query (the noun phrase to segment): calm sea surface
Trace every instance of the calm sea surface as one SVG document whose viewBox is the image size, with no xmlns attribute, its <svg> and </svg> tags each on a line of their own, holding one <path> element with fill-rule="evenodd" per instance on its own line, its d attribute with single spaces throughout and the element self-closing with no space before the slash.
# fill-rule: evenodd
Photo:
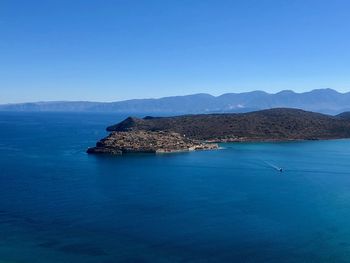
<svg viewBox="0 0 350 263">
<path fill-rule="evenodd" d="M 121 115 L 42 113 L 0 113 L 0 262 L 103 262 L 303 262 L 350 262 L 350 140 L 319 141 L 286 143 L 258 143 L 222 144 L 222 150 L 162 155 L 130 155 L 122 157 L 100 156 L 90 156 L 85 153 L 86 148 L 95 144 L 96 140 L 106 135 L 105 127 L 126 117 Z M 281 174 L 273 166 L 283 167 L 285 171 Z"/>
</svg>

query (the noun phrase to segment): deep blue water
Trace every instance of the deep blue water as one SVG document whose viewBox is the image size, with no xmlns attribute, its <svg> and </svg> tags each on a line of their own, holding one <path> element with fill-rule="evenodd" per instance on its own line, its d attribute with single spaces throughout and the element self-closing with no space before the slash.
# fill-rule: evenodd
<svg viewBox="0 0 350 263">
<path fill-rule="evenodd" d="M 105 127 L 126 117 L 118 115 L 46 113 L 0 113 L 0 262 L 204 262 L 350 262 L 350 140 L 319 141 L 286 143 L 257 143 L 223 144 L 223 150 L 160 155 L 131 155 L 120 157 L 85 155 L 86 148 L 95 144 L 96 140 L 106 135 Z M 271 167 L 268 163 L 285 168 L 284 172 L 280 173 Z"/>
</svg>

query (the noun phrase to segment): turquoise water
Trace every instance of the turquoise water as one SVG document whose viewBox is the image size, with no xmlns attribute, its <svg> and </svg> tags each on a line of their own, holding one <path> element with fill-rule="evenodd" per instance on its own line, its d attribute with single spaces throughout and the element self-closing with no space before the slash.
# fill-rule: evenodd
<svg viewBox="0 0 350 263">
<path fill-rule="evenodd" d="M 350 262 L 350 140 L 319 141 L 286 143 L 257 143 L 223 144 L 221 150 L 162 155 L 131 155 L 122 157 L 92 156 L 85 154 L 86 148 L 105 135 L 105 127 L 124 118 L 120 115 L 33 113 L 0 113 L 0 262 L 217 262 Z M 285 171 L 281 173 L 271 166 L 283 167 Z"/>
</svg>

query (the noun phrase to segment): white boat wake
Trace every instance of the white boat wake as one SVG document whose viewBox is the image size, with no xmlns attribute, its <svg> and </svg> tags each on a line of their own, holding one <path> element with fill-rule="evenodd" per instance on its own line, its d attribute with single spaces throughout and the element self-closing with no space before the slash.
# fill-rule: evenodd
<svg viewBox="0 0 350 263">
<path fill-rule="evenodd" d="M 265 161 L 263 162 L 272 168 L 280 172 L 284 171 L 283 170 L 283 168 L 277 166 L 269 162 Z"/>
</svg>

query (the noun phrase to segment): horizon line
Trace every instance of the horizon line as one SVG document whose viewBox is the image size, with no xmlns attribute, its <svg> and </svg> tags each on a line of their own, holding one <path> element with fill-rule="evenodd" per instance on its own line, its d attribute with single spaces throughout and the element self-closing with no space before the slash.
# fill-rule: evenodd
<svg viewBox="0 0 350 263">
<path fill-rule="evenodd" d="M 350 93 L 350 91 L 344 92 L 339 92 L 338 90 L 331 88 L 320 88 L 318 89 L 313 89 L 308 91 L 302 92 L 297 92 L 290 89 L 281 90 L 277 92 L 273 93 L 268 92 L 263 90 L 258 90 L 260 89 L 250 91 L 242 92 L 229 92 L 221 94 L 216 96 L 209 93 L 197 93 L 181 95 L 171 95 L 162 97 L 134 98 L 112 101 L 105 101 L 83 100 L 46 100 L 34 101 L 20 102 L 16 102 L 0 103 L 0 105 L 10 105 L 27 104 L 34 103 L 32 104 L 45 103 L 75 103 L 73 102 L 80 103 L 84 102 L 87 103 L 114 103 L 127 101 L 140 100 L 155 100 L 168 98 L 193 96 L 204 95 L 210 96 L 216 98 L 226 95 L 233 94 L 237 95 L 241 94 L 245 94 L 259 92 L 264 93 L 270 95 L 276 95 L 283 92 L 288 92 L 296 94 L 302 94 L 309 93 L 317 91 L 331 91 L 335 92 L 339 94 L 345 94 Z"/>
</svg>

